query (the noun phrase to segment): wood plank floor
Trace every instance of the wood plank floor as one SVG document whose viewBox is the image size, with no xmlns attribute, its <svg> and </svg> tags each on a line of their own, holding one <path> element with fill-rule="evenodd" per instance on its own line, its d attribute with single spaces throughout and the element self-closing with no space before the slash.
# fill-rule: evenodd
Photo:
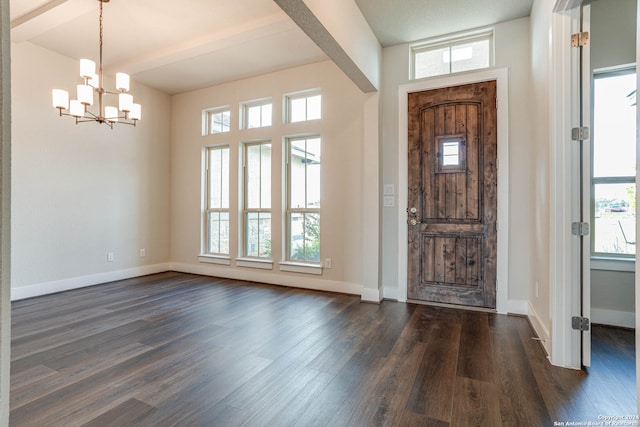
<svg viewBox="0 0 640 427">
<path fill-rule="evenodd" d="M 587 372 L 550 367 L 525 318 L 385 301 L 379 305 L 359 303 L 359 297 L 286 288 L 176 273 L 163 273 L 13 303 L 11 413 L 11 426 L 492 426 L 551 426 L 556 421 L 596 421 L 598 417 L 636 414 L 634 331 L 594 328 L 594 368 Z"/>
</svg>

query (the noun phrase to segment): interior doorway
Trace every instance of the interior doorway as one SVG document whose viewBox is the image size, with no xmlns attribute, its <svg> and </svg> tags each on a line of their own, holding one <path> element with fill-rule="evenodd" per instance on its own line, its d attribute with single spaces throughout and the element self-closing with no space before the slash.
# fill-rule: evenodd
<svg viewBox="0 0 640 427">
<path fill-rule="evenodd" d="M 588 61 L 583 61 L 583 91 L 591 95 L 582 103 L 589 121 L 585 125 L 591 128 L 589 160 L 583 183 L 589 195 L 589 203 L 591 230 L 582 262 L 589 262 L 588 287 L 583 287 L 583 293 L 588 293 L 582 302 L 587 307 L 592 325 L 604 325 L 608 327 L 634 329 L 635 323 L 636 185 L 636 91 L 637 87 L 636 62 L 636 0 L 594 0 L 582 5 L 582 25 L 589 30 Z M 591 371 L 611 368 L 604 360 L 593 355 L 582 345 L 582 366 L 592 366 Z"/>
</svg>

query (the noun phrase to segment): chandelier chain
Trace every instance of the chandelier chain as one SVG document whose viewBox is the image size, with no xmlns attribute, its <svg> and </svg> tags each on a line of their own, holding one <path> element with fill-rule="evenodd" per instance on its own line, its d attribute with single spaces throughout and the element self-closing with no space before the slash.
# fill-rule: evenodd
<svg viewBox="0 0 640 427">
<path fill-rule="evenodd" d="M 100 5 L 99 28 L 99 80 L 101 84 L 102 82 L 102 68 L 103 56 L 102 58 L 103 52 L 103 3 L 104 2 L 100 1 Z"/>
</svg>

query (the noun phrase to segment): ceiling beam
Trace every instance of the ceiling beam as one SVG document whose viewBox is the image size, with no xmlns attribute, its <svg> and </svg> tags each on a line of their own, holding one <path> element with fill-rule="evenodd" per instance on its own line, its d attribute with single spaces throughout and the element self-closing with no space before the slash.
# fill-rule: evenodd
<svg viewBox="0 0 640 427">
<path fill-rule="evenodd" d="M 364 93 L 376 92 L 380 86 L 381 47 L 370 28 L 364 19 L 353 1 L 337 0 L 332 1 L 324 0 L 319 2 L 298 0 L 273 0 L 332 60 Z M 348 27 L 351 33 L 345 32 Z"/>
<path fill-rule="evenodd" d="M 65 23 L 96 9 L 94 4 L 85 0 L 50 0 L 42 5 L 11 20 L 11 37 L 13 42 L 22 42 L 33 38 L 49 30 Z"/>
</svg>

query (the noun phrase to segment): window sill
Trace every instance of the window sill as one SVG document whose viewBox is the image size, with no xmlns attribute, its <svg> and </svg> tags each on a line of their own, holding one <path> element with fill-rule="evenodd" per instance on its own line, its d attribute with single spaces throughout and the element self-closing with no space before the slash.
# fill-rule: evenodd
<svg viewBox="0 0 640 427">
<path fill-rule="evenodd" d="M 313 264 L 294 262 L 279 262 L 279 271 L 290 272 L 308 274 L 318 275 L 322 275 L 323 271 L 323 267 L 319 264 Z"/>
<path fill-rule="evenodd" d="M 248 258 L 240 258 L 236 260 L 236 266 L 240 267 L 261 269 L 268 270 L 273 270 L 273 261 L 268 259 Z"/>
<path fill-rule="evenodd" d="M 198 262 L 213 264 L 230 266 L 231 262 L 230 258 L 228 256 L 216 255 L 206 254 L 202 254 L 198 256 Z"/>
<path fill-rule="evenodd" d="M 595 256 L 591 256 L 591 270 L 614 271 L 635 272 L 635 258 L 619 258 L 613 257 Z"/>
</svg>

